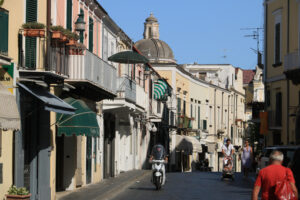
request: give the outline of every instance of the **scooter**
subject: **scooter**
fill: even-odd
[[[153,160],[151,161],[152,165],[152,183],[156,186],[156,190],[160,190],[165,181],[165,160]]]

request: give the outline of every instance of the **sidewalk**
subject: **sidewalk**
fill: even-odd
[[[151,171],[143,170],[135,170],[120,174],[118,177],[107,179],[95,184],[91,184],[87,186],[71,191],[58,192],[56,195],[56,199],[59,200],[107,200],[112,198],[117,195],[135,182],[140,180],[146,176],[147,175],[151,173]]]

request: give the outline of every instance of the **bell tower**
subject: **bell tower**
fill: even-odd
[[[154,16],[152,12],[149,17],[146,20],[144,24],[144,35],[143,33],[144,39],[151,39],[149,38],[159,39],[159,25],[158,21]]]

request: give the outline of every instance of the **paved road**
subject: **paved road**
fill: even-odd
[[[193,173],[167,173],[167,181],[165,187],[160,191],[156,191],[154,187],[150,181],[150,175],[148,175],[141,180],[136,182],[131,186],[114,198],[112,200],[173,200],[218,200],[218,199],[222,200],[226,199],[235,200],[246,200],[250,199],[251,195],[251,190],[253,183],[253,179],[244,179],[241,174],[236,174],[236,179],[234,182],[230,180],[220,181],[220,173],[195,172]]]

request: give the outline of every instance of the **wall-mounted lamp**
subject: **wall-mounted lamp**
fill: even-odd
[[[81,12],[79,15],[78,13],[78,18],[76,22],[75,23],[75,30],[79,32],[80,32],[80,33],[85,31],[85,24],[86,24],[84,20],[84,16]]]

